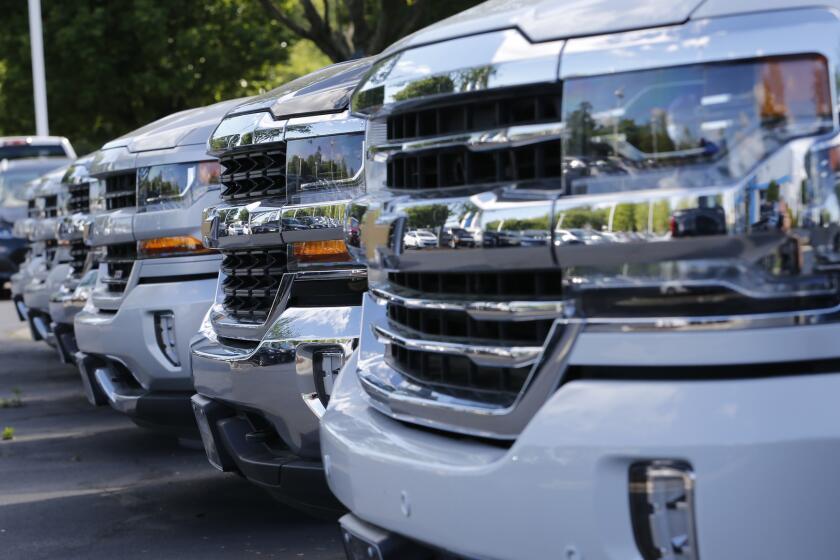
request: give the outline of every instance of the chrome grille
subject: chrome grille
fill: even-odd
[[[496,141],[497,132],[509,128],[560,122],[560,93],[553,91],[541,92],[513,89],[502,93],[489,100],[467,96],[452,97],[447,104],[397,113],[387,119],[387,136],[390,143],[416,141],[410,148],[395,153],[388,159],[386,184],[389,188],[401,190],[436,189],[508,182],[531,182],[560,177],[562,170],[562,143],[559,137],[546,137],[542,141],[519,145]]]
[[[468,398],[475,401],[504,406],[508,406],[523,388],[531,369],[530,365],[516,368],[506,367],[478,366],[466,357],[448,354],[416,351],[397,344],[390,344],[389,349],[388,363],[415,381],[442,393],[448,393],[460,398]]]
[[[45,262],[47,270],[51,270],[53,267],[56,254],[58,246],[57,240],[53,239],[49,239],[44,242],[45,246]]]
[[[223,170],[221,177],[222,191],[221,195],[224,200],[235,201],[273,196],[284,196],[286,192],[286,180],[285,176],[286,152],[284,144],[273,144],[270,148],[266,148],[226,154],[219,159]]]
[[[562,309],[562,277],[558,270],[536,270],[527,272],[503,273],[418,273],[393,272],[389,274],[389,288],[373,290],[376,295],[385,298],[389,327],[396,336],[389,337],[387,360],[392,366],[419,384],[427,385],[436,391],[489,404],[506,406],[512,403],[527,381],[532,365],[529,361],[499,359],[494,363],[480,363],[468,357],[469,348],[477,346],[502,349],[524,348],[535,354],[543,345],[553,326],[554,318]],[[413,341],[432,343],[427,350]],[[445,348],[434,346],[435,341],[445,343]]]
[[[556,92],[535,93],[530,87],[524,90],[510,90],[494,99],[476,98],[465,96],[450,98],[450,103],[425,109],[402,112],[387,118],[387,140],[405,140],[486,130],[516,125],[535,124],[559,120],[560,111],[560,94]]]
[[[86,182],[79,183],[66,185],[69,193],[69,199],[67,205],[68,213],[88,213],[90,209],[90,183]]]
[[[135,207],[137,202],[136,189],[136,174],[133,170],[132,172],[113,175],[106,178],[105,183],[105,198],[107,210],[113,210],[123,208],[131,208]]]
[[[57,217],[59,212],[58,205],[58,199],[57,195],[52,195],[43,197],[43,217],[48,218]]]
[[[136,247],[136,243],[124,243],[106,246],[105,256],[103,260],[107,268],[107,276],[101,280],[107,287],[109,292],[120,293],[124,292],[127,286],[130,275],[137,257]]]
[[[76,240],[71,242],[70,247],[70,252],[71,260],[70,265],[74,276],[80,276],[84,269],[89,249],[89,248],[83,240]]]
[[[279,248],[231,251],[223,251],[222,274],[222,290],[224,295],[223,306],[228,315],[240,322],[251,323],[261,323],[266,321],[278,292],[283,275],[287,268],[286,247]]]

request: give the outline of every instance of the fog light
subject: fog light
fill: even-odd
[[[174,314],[170,311],[158,312],[154,314],[155,320],[155,328],[156,340],[160,350],[169,361],[176,367],[180,367],[180,361],[178,356],[177,349],[174,326]]]
[[[694,476],[689,464],[676,461],[653,461],[631,465],[629,475],[630,505],[635,541],[644,560],[698,560],[694,504]]]

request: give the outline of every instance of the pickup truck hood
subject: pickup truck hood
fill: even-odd
[[[682,23],[688,20],[694,11],[702,4],[704,0],[640,0],[632,2],[625,0],[567,0],[560,2],[556,0],[490,0],[423,29],[394,44],[385,52],[392,52],[421,45],[468,35],[516,27],[532,42],[539,42]]]
[[[384,53],[387,54],[417,46],[475,34],[516,27],[532,42],[548,41],[603,34],[684,23],[689,20],[771,10],[792,9],[811,7],[826,7],[840,9],[840,0],[639,0],[632,2],[625,0],[491,0],[429,26],[391,45]]]
[[[242,103],[243,98],[226,101],[203,107],[182,111],[162,118],[105,144],[101,149],[125,148],[132,153],[169,149],[184,145],[204,143],[215,128],[223,116],[234,107]]]
[[[266,110],[271,111],[275,118],[289,117],[294,115],[335,112],[343,110],[349,105],[350,96],[360,77],[371,65],[371,59],[361,59],[335,64],[304,76],[241,104],[231,111],[230,115]]]

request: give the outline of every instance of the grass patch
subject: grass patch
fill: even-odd
[[[19,388],[14,388],[12,391],[13,395],[8,398],[0,398],[0,408],[6,409],[7,408],[18,408],[23,406],[23,402],[21,398],[22,393]]]
[[[11,427],[3,427],[2,434],[0,434],[0,438],[4,441],[12,440],[14,438],[14,434],[15,430]]]

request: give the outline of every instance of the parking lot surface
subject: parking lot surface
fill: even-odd
[[[32,342],[24,323],[19,322],[8,300],[0,304],[0,426],[14,430],[13,439],[0,441],[0,559],[81,558],[125,559],[142,558],[284,558],[343,559],[337,523],[313,519],[273,501],[259,489],[233,475],[219,473],[209,466],[202,451],[186,449],[173,440],[143,430],[107,407],[93,408],[85,401],[76,369],[60,364],[54,351],[42,342]]]

